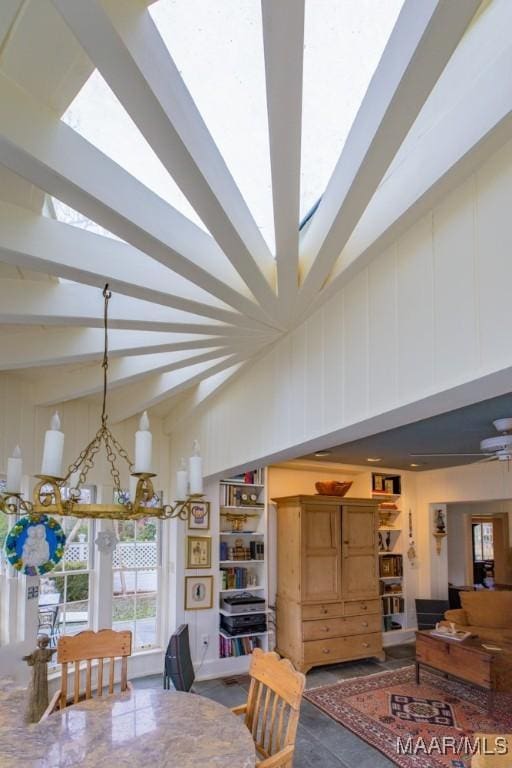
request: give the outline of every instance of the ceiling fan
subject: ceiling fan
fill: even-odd
[[[480,453],[413,453],[409,455],[412,457],[453,457],[457,456],[464,457],[480,457],[480,462],[499,461],[510,461],[512,458],[512,418],[503,418],[493,421],[493,425],[500,434],[498,436],[486,438],[480,442]]]

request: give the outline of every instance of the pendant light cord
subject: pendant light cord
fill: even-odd
[[[105,427],[108,417],[106,411],[107,392],[108,384],[108,368],[109,364],[108,355],[108,306],[112,293],[109,289],[109,284],[106,283],[103,291],[104,303],[104,354],[102,363],[103,373],[103,392],[102,415],[101,417],[102,423]]]

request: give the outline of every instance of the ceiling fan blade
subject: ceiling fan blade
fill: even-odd
[[[475,457],[479,457],[494,456],[494,454],[480,452],[476,453],[412,453],[408,455],[411,457],[442,457],[444,456],[449,457],[460,456]]]

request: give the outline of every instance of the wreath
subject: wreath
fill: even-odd
[[[44,575],[53,569],[62,559],[66,542],[66,536],[59,523],[53,518],[46,515],[42,515],[35,518],[28,516],[20,518],[10,530],[5,541],[5,550],[8,561],[15,570],[28,576]],[[45,537],[49,550],[49,560],[39,565],[31,565],[25,564],[23,557],[24,544],[27,538],[29,527],[41,524],[45,529]]]

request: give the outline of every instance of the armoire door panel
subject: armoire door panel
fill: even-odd
[[[346,551],[349,555],[375,551],[376,533],[376,521],[374,508],[355,507],[343,506],[343,541]]]
[[[344,558],[342,579],[343,589],[343,597],[346,599],[355,599],[359,597],[378,595],[378,582],[375,556],[373,553],[368,555],[355,555]]]
[[[304,507],[302,519],[302,600],[310,602],[339,601],[341,593],[341,508],[337,507],[310,504]]]

